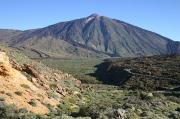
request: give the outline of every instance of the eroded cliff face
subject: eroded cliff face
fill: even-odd
[[[10,62],[9,64],[9,59],[4,52],[0,52],[0,75],[3,76],[9,76],[13,77],[18,75],[19,73],[11,67]]]
[[[1,92],[0,95],[5,98],[5,102],[8,104],[14,104],[19,108],[25,108],[30,111],[33,112],[42,114],[47,113],[48,113],[48,108],[42,104],[42,103],[46,101],[46,100],[51,103],[51,102],[55,104],[58,103],[57,101],[48,99],[47,96],[46,92],[39,88],[34,85],[33,84],[33,83],[28,80],[26,76],[25,76],[19,71],[11,67],[13,66],[9,63],[9,59],[4,52],[0,52],[0,82],[1,80],[0,87],[1,87],[0,92]],[[36,107],[33,107],[30,103],[33,99],[37,105]],[[38,97],[38,94],[42,95],[42,97]]]
[[[49,110],[46,105],[49,104],[53,106],[57,106],[62,100],[63,96],[68,96],[70,95],[69,91],[58,85],[53,85],[53,88],[50,84],[50,82],[48,78],[44,75],[36,70],[36,69],[29,65],[24,65],[24,67],[21,67],[17,69],[13,68],[18,66],[12,66],[18,64],[11,64],[8,57],[5,53],[6,52],[0,52],[0,97],[2,97],[3,98],[5,103],[8,104],[13,104],[17,106],[17,108],[24,108],[31,112],[33,112],[39,114],[46,114],[50,111]],[[62,77],[67,79],[71,78],[72,80],[72,76],[70,75],[65,74],[61,72],[60,74],[53,74],[57,77],[56,80],[61,80]],[[53,98],[50,94],[56,95],[56,98]],[[73,78],[74,82],[77,79]]]

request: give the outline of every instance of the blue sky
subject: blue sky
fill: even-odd
[[[70,20],[87,16],[93,13],[97,13],[100,15],[106,16],[124,21],[131,24],[153,31],[177,41],[180,41],[180,0],[0,0],[0,28],[13,29],[18,29],[22,30],[38,28],[53,24],[58,22]]]

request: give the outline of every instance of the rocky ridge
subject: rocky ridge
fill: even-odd
[[[6,104],[13,104],[19,108],[24,108],[31,112],[39,114],[45,114],[49,113],[49,109],[46,105],[48,104],[55,107],[60,104],[63,100],[64,97],[70,97],[72,96],[74,91],[78,90],[78,88],[75,90],[71,90],[71,88],[66,88],[62,86],[58,83],[56,84],[57,81],[70,80],[75,83],[71,84],[76,86],[76,87],[80,86],[80,82],[69,74],[61,72],[62,71],[57,71],[52,74],[54,79],[53,80],[48,77],[41,72],[40,72],[35,68],[32,65],[24,64],[24,66],[17,65],[19,64],[14,62],[16,61],[9,60],[9,57],[5,54],[6,53],[1,51],[0,54],[0,78],[1,82],[0,87],[1,87],[0,91],[0,95],[3,99]],[[55,94],[55,97],[50,96]]]

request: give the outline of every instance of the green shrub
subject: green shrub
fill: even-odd
[[[57,87],[57,83],[52,83],[48,86],[52,89],[55,89]]]
[[[58,95],[57,95],[53,92],[49,92],[47,93],[49,98],[54,98],[55,99],[59,98]]]
[[[28,110],[24,108],[21,108],[17,111],[20,113],[28,113]]]
[[[79,113],[76,115],[81,116],[85,116],[83,117],[88,116],[94,119],[98,118],[100,115],[100,110],[95,106],[84,106],[80,107]]]
[[[68,102],[64,102],[58,105],[59,112],[60,111],[62,113],[66,114],[70,114],[72,112],[71,109],[71,104]]]
[[[140,98],[143,100],[144,100],[148,101],[153,99],[153,95],[150,95],[153,93],[147,93],[143,92],[140,94]]]
[[[12,94],[10,93],[7,93],[5,94],[9,96],[12,97]]]
[[[20,91],[16,91],[15,94],[21,96],[22,96],[23,93]]]
[[[0,97],[0,101],[5,101],[4,97]]]
[[[32,99],[32,100],[28,102],[31,106],[36,107],[37,105],[36,101]]]
[[[21,88],[22,87],[26,89],[30,89],[29,85],[25,84],[21,84]]]
[[[45,117],[38,115],[35,114],[27,111],[27,110],[23,108],[19,109],[17,109],[15,105],[7,105],[3,103],[0,103],[0,119],[46,119]]]
[[[180,104],[180,98],[172,96],[168,96],[167,99],[178,104]]]
[[[43,97],[43,95],[38,93],[37,96],[39,97]]]

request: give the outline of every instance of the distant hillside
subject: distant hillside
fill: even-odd
[[[117,58],[113,59],[109,59],[103,63],[97,66],[97,70],[94,75],[95,76],[101,81],[108,84],[111,84],[123,87],[123,88],[135,90],[135,89],[144,90],[178,90],[180,85],[180,70],[179,72],[180,64],[180,57],[178,56],[154,56],[152,57],[130,58],[120,58],[122,59]]]
[[[152,32],[143,29],[129,24],[118,20],[109,18],[104,16],[100,16],[96,14],[89,15],[91,16],[83,18],[65,22],[61,22],[44,28],[37,29],[24,31],[22,32],[14,33],[13,37],[7,39],[12,39],[5,42],[11,46],[16,47],[33,57],[56,57],[73,56],[96,57],[107,57],[111,56],[122,57],[126,57],[149,56],[153,55],[174,54],[180,54],[180,43],[167,38]],[[6,41],[7,37],[3,37],[4,40],[0,41]],[[12,34],[11,32],[6,35]],[[0,34],[2,34],[1,30]]]
[[[4,29],[0,29],[0,42],[3,43],[7,43],[11,42],[11,40],[15,38],[17,36],[22,33],[22,31],[16,30]]]

